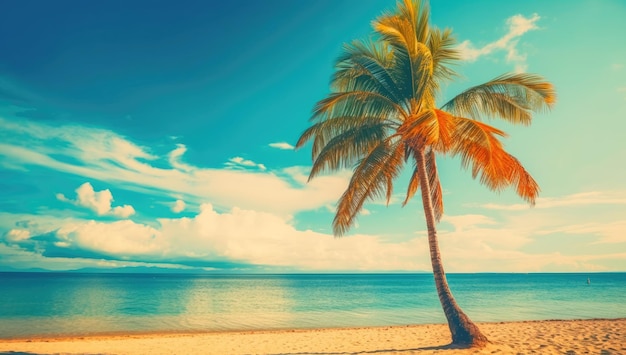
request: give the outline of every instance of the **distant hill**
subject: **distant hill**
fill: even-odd
[[[50,270],[39,268],[33,268],[21,269],[0,265],[0,272],[42,272],[46,273],[53,272],[82,273],[210,273],[210,272],[200,268],[188,269],[177,269],[153,267],[132,267],[110,268],[84,268],[72,270]]]
[[[50,270],[39,268],[35,268],[19,269],[7,266],[0,265],[0,272],[22,272],[63,273],[92,273],[96,274],[101,273],[136,274],[163,274],[167,273],[172,274],[375,274],[379,273],[388,274],[425,273],[431,273],[428,271],[386,271],[382,272],[372,271],[365,272],[361,271],[305,271],[278,269],[271,268],[243,270],[239,269],[233,270],[225,269],[211,270],[207,270],[200,268],[187,268],[183,269],[177,268],[165,268],[153,266],[119,267],[121,268],[95,268],[93,267],[70,270]]]
[[[139,266],[137,267],[106,268],[84,268],[73,270],[69,270],[66,272],[79,273],[179,273],[183,274],[190,273],[211,273],[211,272],[200,268],[186,269],[165,268],[155,267],[149,267]]]
[[[17,269],[9,266],[4,266],[0,265],[0,272],[51,272],[51,270],[48,270],[40,268],[39,268]]]

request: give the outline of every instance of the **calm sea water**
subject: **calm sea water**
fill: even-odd
[[[432,276],[428,274],[273,275],[94,274],[54,273],[0,273],[0,338],[7,338],[43,335],[108,333],[113,332],[190,331],[299,328],[393,325],[445,322],[436,293]],[[626,317],[626,273],[601,273],[597,274],[449,274],[448,279],[452,290],[462,308],[476,321],[497,321]]]

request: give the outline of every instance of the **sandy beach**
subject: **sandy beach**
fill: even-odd
[[[222,354],[429,354],[626,354],[626,319],[595,320],[506,322],[502,323],[483,323],[479,325],[492,342],[483,349],[455,349],[448,346],[450,340],[447,326],[442,324],[355,328],[228,332],[217,332],[185,334],[144,334],[54,338],[37,338],[4,340],[0,341],[0,354]]]

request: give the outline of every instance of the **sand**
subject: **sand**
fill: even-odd
[[[508,322],[502,323],[481,323],[480,328],[492,342],[482,349],[456,349],[446,346],[450,341],[447,326],[442,324],[356,328],[262,331],[194,333],[190,334],[155,334],[26,339],[0,340],[0,354],[181,354],[217,354],[224,355],[247,354],[313,354],[317,355],[344,354],[561,354],[626,354],[626,319],[597,320]]]

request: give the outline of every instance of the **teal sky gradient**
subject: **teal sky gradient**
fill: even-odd
[[[311,162],[309,146],[294,152],[293,145],[308,123],[312,106],[329,92],[328,85],[334,62],[344,43],[371,35],[371,20],[394,5],[394,1],[184,1],[109,1],[105,2],[16,0],[4,3],[0,32],[0,258],[0,268],[65,270],[87,267],[151,266],[249,272],[318,271],[414,271],[430,269],[421,202],[416,198],[402,209],[401,204],[408,177],[399,180],[390,206],[378,200],[368,204],[348,237],[335,240],[330,233],[335,203],[348,182],[349,170],[305,182]],[[451,272],[626,271],[626,144],[624,140],[626,129],[626,4],[622,1],[431,1],[433,25],[453,28],[465,59],[457,69],[463,77],[444,88],[445,99],[506,72],[523,71],[541,74],[555,85],[559,98],[552,112],[538,114],[531,127],[515,127],[494,119],[491,123],[510,134],[504,145],[522,162],[540,184],[542,192],[534,209],[528,206],[511,191],[492,193],[461,169],[458,159],[445,157],[439,160],[446,213],[439,227],[444,263]]]

